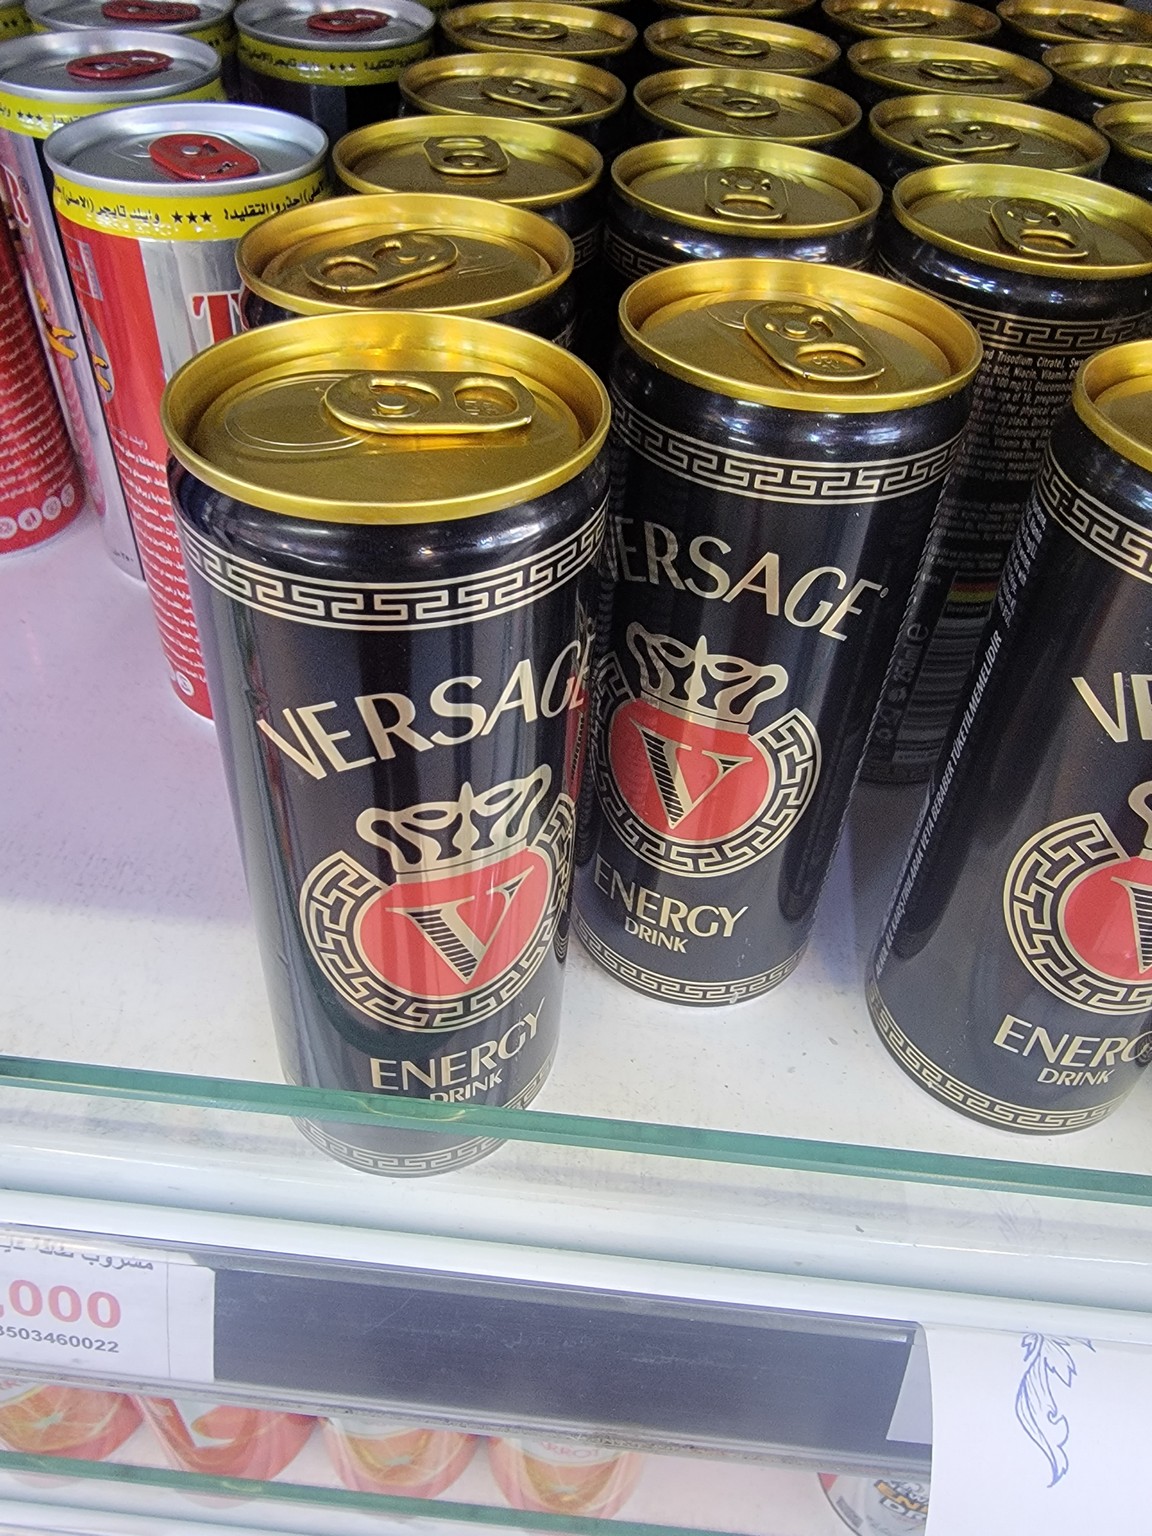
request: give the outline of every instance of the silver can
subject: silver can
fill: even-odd
[[[124,28],[170,35],[180,35],[210,45],[220,56],[225,85],[231,93],[236,84],[235,73],[236,37],[232,16],[235,0],[28,0],[25,7],[32,31],[119,30]]]
[[[102,401],[174,690],[196,713],[211,715],[207,685],[166,477],[167,449],[160,422],[160,398],[167,379],[194,354],[240,330],[236,249],[241,237],[263,219],[314,201],[325,193],[326,136],[318,127],[286,113],[244,105],[200,103],[131,108],[79,120],[53,134],[44,150],[53,178],[56,215],[84,322],[103,338],[105,360],[115,385]]]
[[[47,33],[6,42],[0,54],[0,179],[24,274],[42,323],[66,420],[112,560],[130,575],[143,574],[99,398],[112,388],[101,335],[83,328],[52,210],[50,180],[41,144],[57,127],[127,103],[169,98],[220,97],[219,58],[207,45],[177,37],[160,39],[146,33],[95,31]]]

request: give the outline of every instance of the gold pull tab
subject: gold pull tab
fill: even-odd
[[[477,35],[498,39],[510,39],[516,41],[547,42],[561,42],[568,37],[568,28],[559,23],[546,20],[512,16],[496,16],[480,23],[475,29]]]
[[[997,199],[991,204],[990,215],[995,229],[1011,250],[1030,258],[1054,261],[1080,261],[1091,255],[1082,224],[1072,209],[1040,200],[1019,197]]]
[[[927,78],[947,83],[961,85],[998,83],[1004,79],[1004,74],[999,66],[978,60],[947,59],[935,59],[922,62],[918,65],[918,73]]]
[[[708,172],[705,178],[704,201],[709,210],[723,217],[737,221],[764,223],[786,222],[789,209],[788,183],[771,173],[758,168],[735,166]]]
[[[691,36],[690,43],[698,50],[720,56],[736,58],[747,58],[766,57],[771,51],[770,46],[766,46],[749,37],[745,37],[720,30],[703,30]]]
[[[946,155],[962,156],[988,152],[1010,152],[1018,149],[1021,142],[1019,136],[1006,127],[975,121],[915,127],[911,136],[914,142],[925,150]]]
[[[778,115],[780,108],[779,102],[772,98],[717,85],[704,85],[689,89],[682,94],[681,100],[684,104],[729,120],[748,121],[765,120]]]
[[[455,264],[459,253],[453,241],[432,232],[408,231],[358,243],[310,257],[300,265],[310,283],[328,293],[347,296],[382,292],[443,271]]]
[[[434,372],[390,373],[368,372],[353,373],[330,385],[323,396],[326,408],[339,422],[360,431],[384,434],[489,434],[526,426],[533,420],[535,401],[527,389],[514,377],[477,373]]]
[[[481,82],[480,92],[487,99],[500,104],[517,106],[528,112],[543,116],[568,116],[578,114],[582,109],[582,100],[576,93],[562,86],[542,83],[521,77],[495,77]]]
[[[767,301],[750,309],[743,318],[746,331],[775,364],[788,373],[810,382],[825,383],[866,382],[880,377],[886,365],[874,347],[838,307],[796,301]]]
[[[1116,64],[1109,72],[1108,80],[1111,87],[1121,91],[1133,92],[1142,96],[1152,95],[1152,69],[1145,64]]]
[[[508,171],[509,162],[506,152],[495,140],[483,135],[446,135],[425,140],[424,151],[432,170],[444,175],[465,177],[495,175]]]
[[[1122,43],[1130,36],[1130,28],[1123,22],[1117,22],[1089,14],[1062,13],[1055,18],[1059,30],[1087,39],[1108,42]]]
[[[878,28],[902,33],[927,30],[933,26],[934,18],[931,13],[915,9],[890,6],[870,10],[863,8],[849,14],[860,23]]]

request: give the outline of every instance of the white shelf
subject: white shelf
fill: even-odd
[[[0,1166],[7,1189],[57,1197],[52,1207],[13,1195],[0,1199],[0,1219],[62,1219],[69,1199],[159,1208],[151,1230],[188,1231],[173,1216],[184,1209],[248,1217],[246,1241],[264,1247],[273,1220],[344,1225],[336,1249],[352,1253],[354,1229],[407,1231],[907,1286],[1135,1309],[1146,1295],[1151,1214],[1140,1206],[1104,1203],[520,1143],[457,1175],[411,1182],[370,1178],[328,1162],[279,1117],[0,1088]],[[213,729],[186,710],[169,690],[144,590],[113,569],[90,522],[36,551],[0,564],[0,1049],[9,1054],[275,1082],[280,1076]],[[727,1011],[680,1010],[625,991],[572,946],[560,1057],[536,1107],[550,1111],[1140,1174],[1152,1171],[1149,1079],[1108,1122],[1066,1138],[1025,1139],[954,1116],[907,1080],[876,1041],[861,996],[861,971],[916,812],[915,793],[863,791],[827,892],[811,952],[790,982],[764,999]]]

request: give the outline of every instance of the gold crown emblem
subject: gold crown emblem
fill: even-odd
[[[457,799],[425,802],[394,810],[374,808],[362,812],[355,825],[360,836],[387,852],[398,877],[433,872],[437,875],[485,861],[494,855],[527,843],[532,819],[550,787],[553,771],[543,764],[526,777],[510,780],[478,792],[465,782]]]
[[[703,636],[692,647],[673,637],[649,633],[640,625],[632,622],[626,633],[626,643],[640,666],[641,697],[666,711],[709,725],[748,730],[759,706],[782,693],[788,684],[788,672],[780,665],[758,666],[738,656],[710,652]]]

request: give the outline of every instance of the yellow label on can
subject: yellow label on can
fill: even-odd
[[[0,128],[28,137],[44,139],[58,128],[80,118],[106,111],[118,106],[152,104],[154,97],[145,102],[135,102],[130,99],[118,102],[86,99],[79,96],[68,100],[46,101],[0,90]],[[207,84],[161,99],[173,101],[225,100],[225,95],[218,79]]]
[[[369,85],[394,82],[408,65],[427,56],[431,52],[432,40],[430,36],[402,46],[365,49],[318,50],[270,43],[241,34],[238,43],[239,62],[256,72],[282,80],[314,85],[343,87]]]
[[[0,41],[22,36],[29,35],[34,29],[21,4],[0,6]]]
[[[65,175],[55,177],[53,199],[56,210],[64,218],[87,229],[137,239],[170,242],[190,242],[238,239],[256,224],[276,214],[317,201],[327,195],[328,185],[322,169],[297,179],[254,192],[241,189],[220,194],[208,185],[192,194],[186,183],[180,195],[166,192],[152,184],[128,191],[101,191],[71,182]]]
[[[236,51],[236,36],[234,27],[230,16],[226,15],[206,25],[191,30],[180,35],[205,43],[223,57]]]

